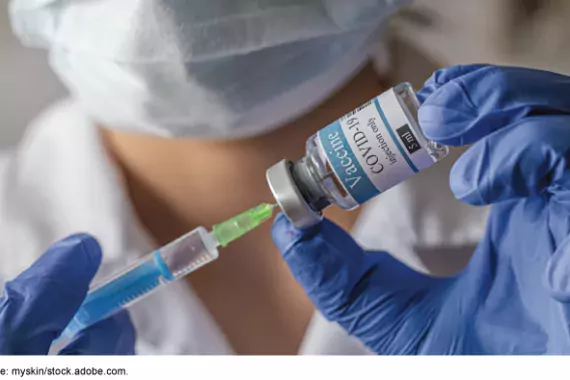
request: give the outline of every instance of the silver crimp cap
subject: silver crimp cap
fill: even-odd
[[[277,203],[285,215],[294,226],[300,229],[310,227],[318,223],[322,220],[322,213],[313,210],[306,201],[299,190],[292,176],[291,171],[292,162],[286,160],[282,160],[267,170],[266,175],[266,179]]]

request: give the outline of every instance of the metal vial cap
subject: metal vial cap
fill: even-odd
[[[301,229],[313,226],[322,220],[322,213],[316,211],[311,208],[299,190],[291,173],[292,162],[287,160],[282,160],[267,170],[266,175],[266,179],[276,201],[284,214],[295,227]]]

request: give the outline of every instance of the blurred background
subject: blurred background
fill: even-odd
[[[0,123],[0,150],[13,146],[21,137],[27,123],[32,119],[49,103],[65,94],[63,87],[49,69],[46,52],[41,50],[24,48],[12,34],[8,18],[7,1],[2,1],[0,7]]]
[[[570,74],[570,0],[416,0],[412,5],[391,19],[390,32],[397,40],[405,42],[439,65],[480,62],[516,65],[541,68]],[[2,2],[0,9],[0,52],[1,61],[0,80],[0,149],[12,146],[20,139],[27,123],[49,103],[65,95],[65,90],[50,71],[45,51],[23,48],[11,34],[7,11],[7,2]],[[413,57],[404,62],[418,65]],[[425,72],[418,70],[419,75],[423,78]]]

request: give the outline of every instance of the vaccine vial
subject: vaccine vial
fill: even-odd
[[[418,124],[417,113],[420,104],[410,83],[402,83],[381,94],[322,129],[308,139],[306,146],[306,155],[295,163],[285,159],[267,170],[266,177],[277,204],[296,228],[310,227],[322,220],[322,211],[332,204],[347,210],[353,209],[446,157],[449,151],[447,147],[427,139],[423,134]]]

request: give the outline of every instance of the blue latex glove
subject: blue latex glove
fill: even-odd
[[[427,137],[449,145],[473,144],[456,163],[451,172],[450,185],[457,198],[473,205],[493,204],[486,231],[467,268],[453,278],[433,278],[415,272],[383,252],[365,252],[342,230],[327,220],[306,231],[296,230],[282,215],[275,219],[272,234],[293,274],[325,317],[338,323],[376,352],[382,354],[517,354],[570,353],[570,237],[570,78],[543,71],[478,65],[439,70],[429,79],[419,95],[424,102],[419,113],[420,123]]]
[[[0,298],[0,355],[42,355],[47,354],[52,343],[61,333],[75,314],[86,295],[89,285],[101,262],[101,250],[95,239],[86,235],[74,235],[53,245],[29,268],[12,281],[5,284],[3,298]],[[79,334],[63,348],[60,354],[110,355],[123,354],[134,354],[135,332],[127,313],[122,312],[85,330]]]

